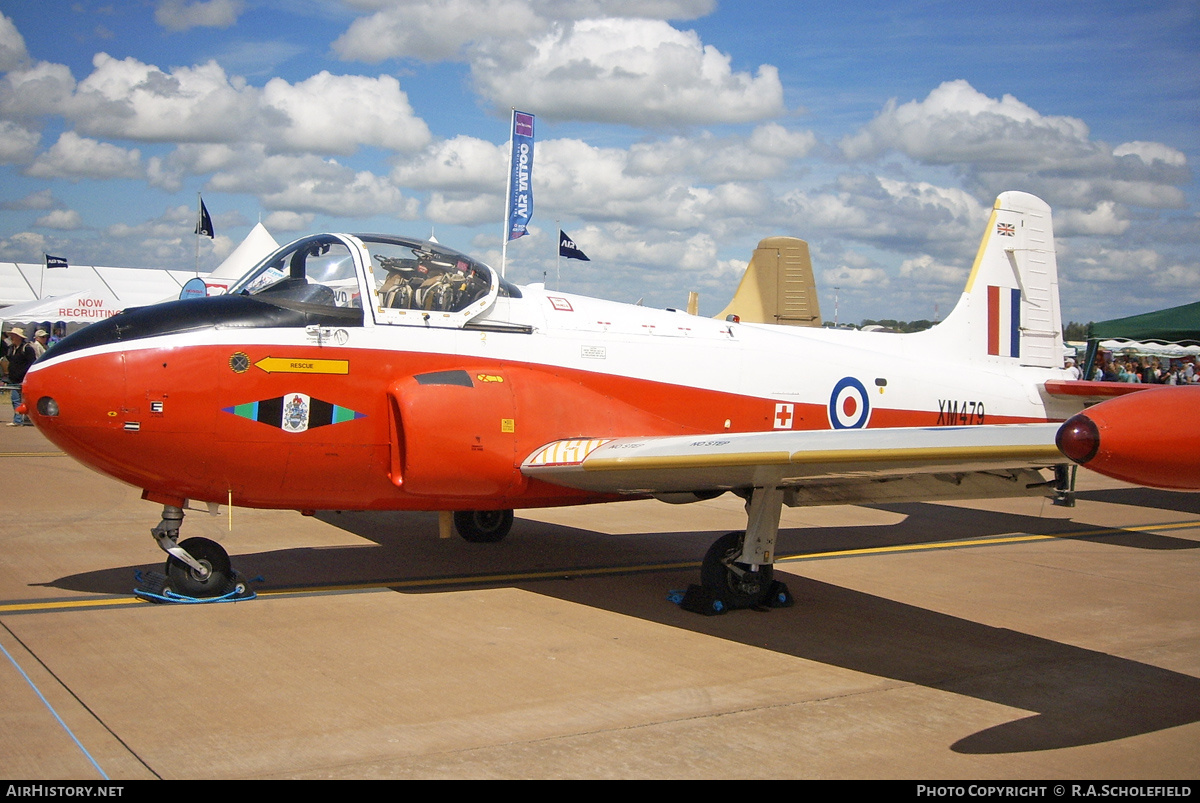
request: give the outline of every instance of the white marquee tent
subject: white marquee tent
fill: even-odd
[[[141,306],[178,298],[185,283],[199,274],[189,271],[73,265],[67,268],[46,268],[43,264],[0,262],[0,319],[6,322],[57,321],[88,323],[110,316],[127,307]],[[210,274],[200,274],[212,291],[223,292],[226,286],[279,246],[263,225],[259,223],[219,267]]]

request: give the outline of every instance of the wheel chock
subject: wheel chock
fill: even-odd
[[[135,571],[135,577],[139,585],[133,592],[136,597],[155,603],[194,604],[241,601],[254,599],[257,595],[240,576],[235,572],[224,594],[212,597],[199,598],[180,594],[167,587],[167,577],[160,573]]]
[[[795,602],[786,584],[779,581],[773,581],[765,598],[761,604],[768,608],[785,608],[792,607]]]
[[[680,596],[676,591],[672,598],[682,608],[687,611],[708,616],[722,615],[731,609],[727,602],[716,597],[701,585],[693,584]]]
[[[715,596],[702,585],[692,583],[684,593],[675,591],[668,595],[669,600],[677,604],[686,611],[708,616],[721,615],[738,607],[728,601]],[[785,583],[773,581],[764,597],[755,604],[743,607],[763,611],[771,609],[792,607],[795,601]]]

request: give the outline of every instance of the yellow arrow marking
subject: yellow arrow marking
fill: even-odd
[[[348,374],[349,366],[348,360],[289,358],[266,357],[256,362],[255,366],[266,372],[291,373],[335,374],[343,375]]]

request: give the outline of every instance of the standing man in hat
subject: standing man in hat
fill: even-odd
[[[47,330],[43,328],[38,328],[35,333],[34,339],[30,344],[33,348],[37,357],[40,358],[49,347]]]
[[[8,382],[11,387],[10,391],[12,403],[14,409],[13,420],[8,426],[31,426],[32,422],[28,416],[19,413],[15,410],[22,402],[21,384],[28,369],[36,358],[35,349],[26,341],[24,330],[18,327],[13,327],[8,333],[9,344],[6,356],[8,361]]]

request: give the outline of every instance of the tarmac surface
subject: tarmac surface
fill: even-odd
[[[794,608],[706,617],[685,612],[667,598],[698,579],[698,563],[713,539],[746,524],[739,500],[731,496],[683,507],[648,501],[519,513],[512,534],[498,545],[439,538],[436,515],[234,511],[232,518],[189,512],[181,535],[218,539],[259,596],[251,601],[202,605],[154,605],[134,599],[135,571],[161,571],[164,557],[149,535],[161,512],[132,489],[81,467],[29,428],[0,428],[4,497],[0,507],[0,775],[9,780],[272,778],[671,778],[1196,779],[1200,766],[1200,496],[1133,488],[1081,471],[1079,506],[1059,509],[1042,500],[784,509],[777,572],[797,598]]]

